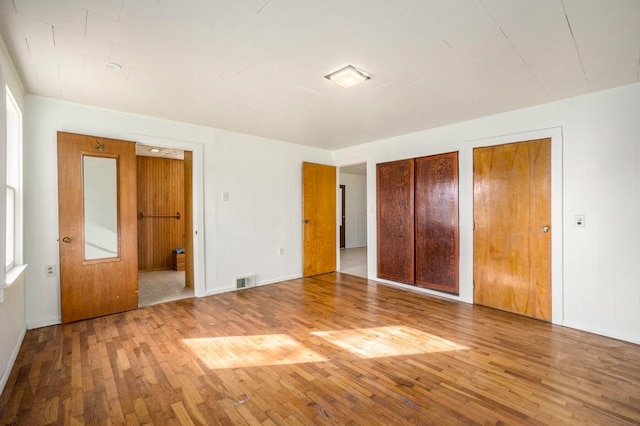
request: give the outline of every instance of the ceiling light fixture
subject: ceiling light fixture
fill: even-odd
[[[349,65],[341,69],[331,73],[325,76],[327,79],[344,88],[349,88],[355,86],[364,82],[370,78],[370,76],[364,72],[358,69],[351,65]]]
[[[110,62],[106,64],[106,67],[112,70],[118,71],[122,70],[122,66],[119,64],[114,62]]]
[[[156,153],[160,152],[160,149],[156,148],[151,148],[150,151]]]

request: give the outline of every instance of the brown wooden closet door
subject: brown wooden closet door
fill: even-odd
[[[458,231],[458,152],[443,154],[419,158],[415,162],[415,284],[422,287],[458,294],[459,289],[458,280],[458,262],[459,254]]]
[[[377,243],[378,277],[408,284],[414,284],[414,159],[410,159],[386,163],[377,164]]]

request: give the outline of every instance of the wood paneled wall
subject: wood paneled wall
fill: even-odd
[[[143,213],[145,217],[138,220],[138,271],[170,270],[173,266],[173,248],[185,247],[185,214],[184,189],[184,161],[162,158],[137,156],[137,179],[138,213]],[[174,215],[179,212],[180,219],[170,217],[162,218],[145,216],[150,215]]]

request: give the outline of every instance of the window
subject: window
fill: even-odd
[[[22,114],[8,87],[6,87],[6,126],[7,132],[6,181],[6,248],[5,265],[7,271],[22,262],[22,202],[21,187],[22,181],[21,177],[22,171]]]
[[[7,214],[6,219],[6,251],[5,258],[7,271],[13,267],[15,260],[15,189],[7,184],[6,193],[6,210]]]

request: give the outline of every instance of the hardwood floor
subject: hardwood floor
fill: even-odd
[[[62,326],[29,330],[0,402],[0,424],[328,424],[597,424],[601,425],[640,424],[640,346],[478,306],[454,302],[394,288],[348,275],[328,274],[198,299],[186,299]]]

